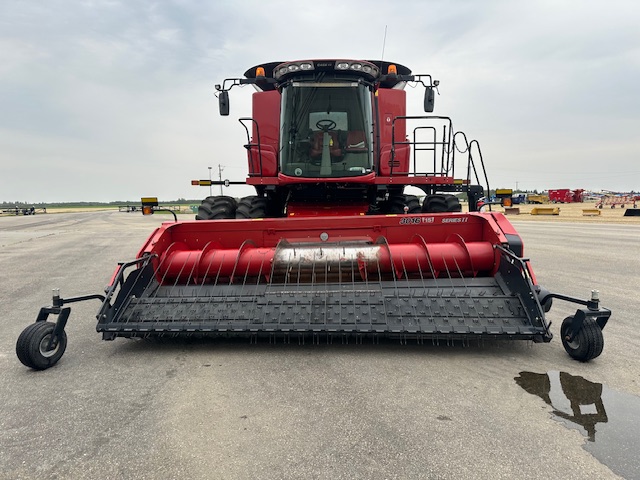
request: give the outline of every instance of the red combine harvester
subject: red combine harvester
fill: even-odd
[[[25,329],[17,341],[17,356],[27,367],[45,369],[58,362],[66,347],[65,326],[70,313],[69,303],[99,298],[97,330],[106,341],[121,337],[175,336],[239,336],[251,339],[332,341],[336,337],[342,341],[386,338],[466,342],[486,338],[522,339],[548,343],[552,337],[546,315],[554,298],[580,304],[575,314],[565,319],[560,329],[563,345],[572,358],[584,361],[597,357],[603,349],[602,331],[612,312],[600,307],[596,290],[588,301],[555,294],[540,287],[524,254],[521,238],[502,213],[476,211],[477,200],[490,191],[478,143],[453,130],[448,116],[406,116],[405,83],[425,86],[424,111],[432,113],[437,82],[428,75],[415,75],[405,66],[388,62],[335,59],[269,63],[249,69],[243,79],[228,79],[217,87],[221,115],[229,115],[229,89],[239,85],[254,85],[252,118],[239,118],[247,133],[248,177],[244,183],[255,186],[256,194],[237,201],[229,196],[210,196],[202,202],[195,221],[166,222],[153,232],[134,260],[118,266],[104,295],[63,298],[54,290],[53,305],[41,309],[36,322]],[[423,190],[424,200],[404,191],[408,185]],[[465,196],[472,211],[463,212],[457,194]],[[465,174],[456,178],[456,164]],[[55,322],[46,321],[50,315],[58,316]]]

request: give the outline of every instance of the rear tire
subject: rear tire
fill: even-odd
[[[604,345],[602,330],[592,318],[586,318],[583,323],[582,327],[575,336],[571,342],[567,341],[574,317],[571,316],[564,319],[561,326],[561,337],[564,348],[571,357],[582,362],[586,362],[597,357],[602,353]]]
[[[407,213],[411,214],[420,213],[420,204],[417,196],[411,195],[400,194],[391,196],[388,201],[385,209],[385,213],[394,214],[405,214],[405,205],[408,209]]]
[[[249,196],[241,199],[235,213],[235,218],[240,219],[268,218],[267,212],[268,204],[267,197]]]
[[[226,196],[210,196],[203,200],[198,209],[198,212],[194,219],[198,220],[232,219],[235,218],[235,214],[237,206],[237,202],[234,198]]]
[[[16,345],[16,353],[20,361],[26,366],[36,370],[43,370],[51,367],[57,363],[63,355],[65,351],[67,343],[67,337],[64,331],[57,339],[57,343],[51,351],[46,349],[53,333],[55,327],[55,323],[42,321],[31,324],[23,330],[18,339]]]
[[[457,196],[450,194],[436,194],[434,195],[428,195],[425,199],[422,206],[422,213],[432,213],[461,212],[462,207]]]

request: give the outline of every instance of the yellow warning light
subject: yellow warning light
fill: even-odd
[[[397,68],[395,64],[390,64],[388,67],[387,74],[392,75],[397,75]]]
[[[265,71],[264,67],[257,67],[256,70],[256,77],[265,77]]]
[[[157,197],[142,197],[141,200],[142,205],[154,206],[158,206],[158,201]]]
[[[142,214],[145,215],[152,215],[154,212],[154,207],[158,207],[158,201],[157,197],[143,197],[141,198],[142,210]]]

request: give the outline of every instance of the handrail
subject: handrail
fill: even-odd
[[[258,147],[259,167],[259,173],[256,174],[249,172],[249,176],[262,176],[263,169],[262,166],[262,156],[259,126],[258,122],[254,118],[248,117],[243,117],[238,119],[244,128],[246,132],[247,138],[247,143],[245,146],[249,152],[249,155],[251,159],[251,163],[253,166],[253,156],[251,148],[256,146]],[[257,143],[251,143],[251,135],[248,126],[243,122],[251,122],[255,125],[257,137]]]
[[[478,185],[486,185],[487,192],[490,192],[490,186],[480,146],[477,140],[469,140],[463,131],[454,132],[451,117],[441,116],[397,116],[392,120],[390,167],[390,176],[411,174],[415,176],[424,175],[428,176],[455,177],[456,152],[467,156],[466,181],[470,185],[473,178]],[[413,172],[394,172],[396,145],[411,145],[413,156]],[[438,120],[443,122],[440,126],[428,125],[420,125],[413,128],[411,140],[407,139],[400,141],[396,140],[396,121],[406,121],[410,120]],[[432,153],[433,172],[418,172],[417,154],[422,151]],[[418,140],[418,133],[429,130],[427,141]],[[441,149],[440,168],[437,168],[437,156],[439,147]],[[440,140],[437,139],[437,129],[442,126],[442,136]],[[475,165],[477,160],[480,165]]]

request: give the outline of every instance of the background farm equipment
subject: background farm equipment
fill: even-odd
[[[526,194],[522,193],[520,194],[513,194],[511,198],[512,200],[512,204],[515,205],[522,204],[526,203]]]
[[[413,75],[407,67],[389,62],[335,59],[269,63],[249,69],[241,79],[227,79],[217,87],[221,115],[229,115],[229,90],[236,85],[254,84],[253,117],[239,119],[247,133],[248,185],[255,186],[255,194],[238,200],[229,196],[208,196],[200,205],[195,221],[167,222],[153,232],[134,260],[119,265],[104,295],[64,298],[54,294],[53,306],[42,308],[35,324],[26,328],[17,343],[17,355],[25,365],[42,370],[58,362],[66,344],[64,329],[70,311],[66,304],[91,299],[101,300],[97,328],[106,341],[121,337],[176,336],[217,336],[288,341],[358,341],[388,338],[418,341],[458,340],[466,342],[488,338],[520,339],[547,343],[552,337],[546,315],[554,298],[582,305],[561,324],[562,343],[571,356],[583,362],[599,356],[603,347],[602,331],[611,313],[600,306],[596,293],[587,301],[548,292],[537,283],[518,233],[501,213],[476,211],[478,200],[490,191],[478,142],[453,129],[450,117],[406,115],[406,82],[425,87],[424,110],[432,113],[437,82],[428,75]],[[159,208],[156,197],[143,199],[143,214]],[[471,211],[463,213],[458,195],[466,196]],[[425,194],[422,202],[406,188],[415,187]],[[51,315],[58,315],[55,323],[45,321]],[[503,192],[510,201],[512,191]]]
[[[549,201],[553,203],[579,203],[583,202],[583,189],[577,189],[573,190],[567,189],[550,189],[548,192]]]
[[[16,207],[3,208],[1,211],[2,214],[13,215],[34,215],[37,213],[46,213],[46,207],[39,208],[33,207],[24,207],[14,206]]]
[[[596,204],[596,208],[600,208],[601,209],[607,206],[611,208],[616,208],[616,206],[623,208],[628,207],[637,208],[637,205],[640,200],[640,196],[630,195],[603,195],[600,199]]]
[[[527,194],[527,198],[526,203],[533,204],[542,204],[549,203],[550,201],[549,196],[544,194]]]

